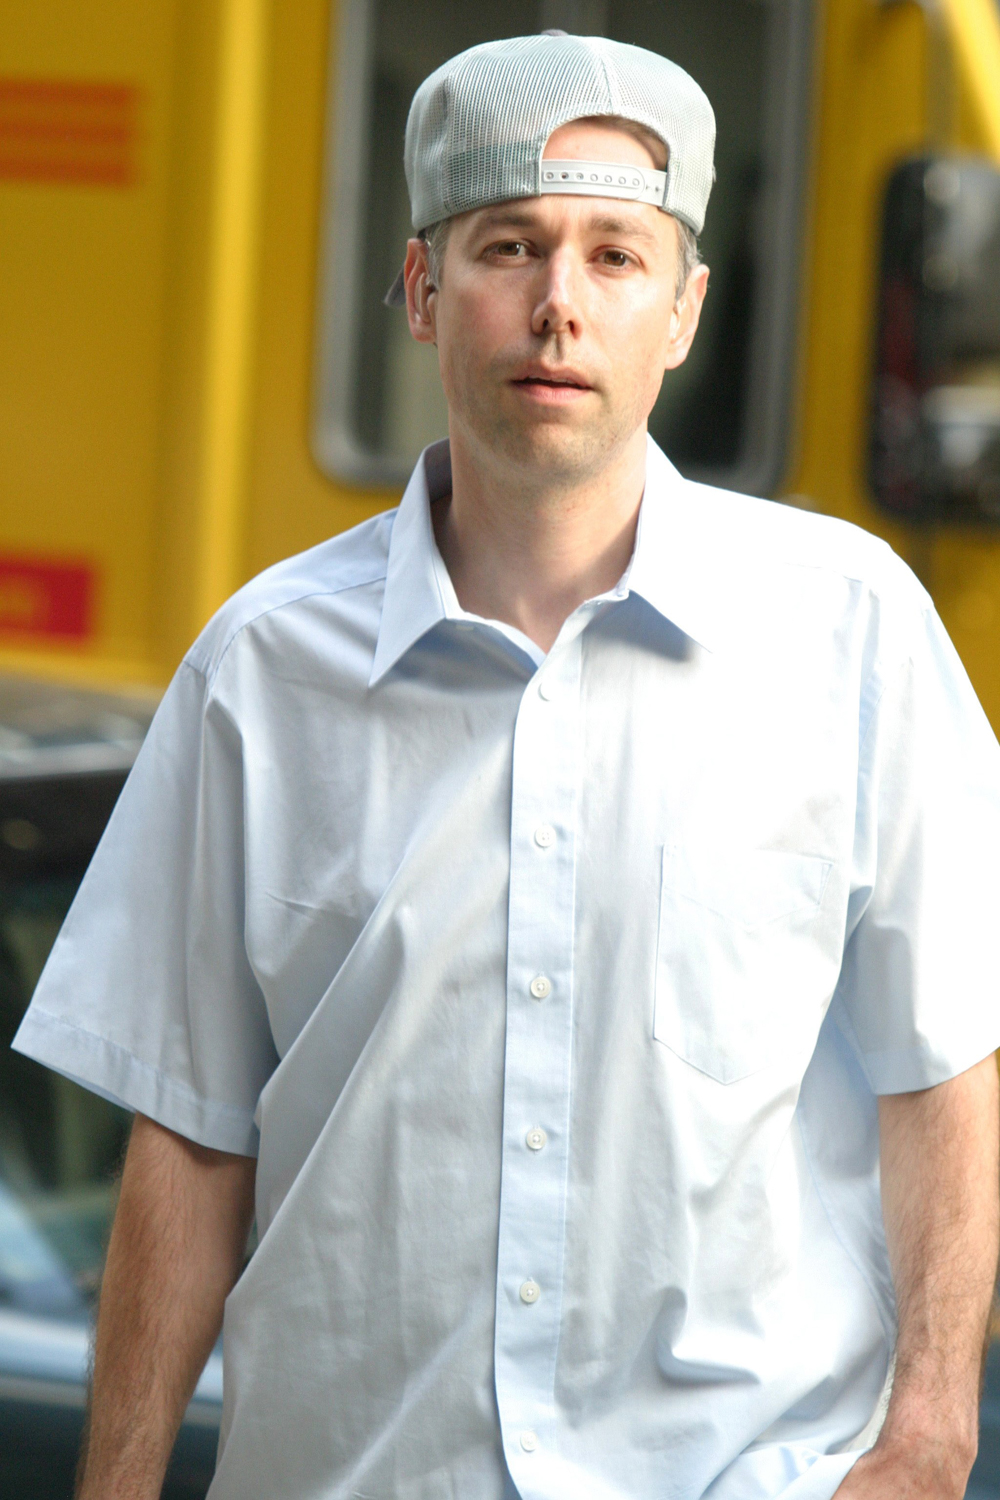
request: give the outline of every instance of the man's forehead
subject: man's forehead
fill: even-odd
[[[542,159],[588,154],[586,143],[598,142],[602,160],[630,165],[651,166],[660,171],[666,166],[669,155],[668,145],[651,130],[623,116],[584,116],[568,121],[555,129],[543,149]]]

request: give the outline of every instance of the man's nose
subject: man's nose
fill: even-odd
[[[532,316],[532,331],[539,336],[561,333],[579,334],[581,324],[580,285],[581,269],[569,251],[557,251],[544,262],[538,298]]]

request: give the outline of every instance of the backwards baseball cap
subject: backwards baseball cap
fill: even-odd
[[[715,116],[705,93],[681,67],[651,51],[605,38],[550,33],[488,42],[457,55],[429,76],[416,91],[407,120],[404,160],[414,228],[418,233],[443,219],[499,202],[548,194],[573,194],[651,203],[701,233],[713,178]],[[666,171],[599,161],[542,159],[546,144],[556,129],[575,120],[603,115],[632,121],[664,141],[668,157]],[[406,304],[402,270],[384,300],[393,307]]]

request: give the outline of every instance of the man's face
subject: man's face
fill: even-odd
[[[430,286],[423,243],[411,239],[406,278],[411,331],[418,340],[436,343],[454,437],[458,428],[469,445],[537,475],[573,482],[599,470],[647,422],[665,371],[684,361],[694,335],[707,282],[707,268],[693,272],[681,302],[675,306],[678,246],[676,221],[653,206],[611,199],[551,195],[505,203],[459,216],[451,224],[439,289]],[[622,129],[577,121],[553,133],[545,152],[546,158],[610,161],[663,168],[655,149]]]

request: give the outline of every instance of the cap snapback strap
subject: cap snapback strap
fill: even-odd
[[[667,173],[650,168],[595,161],[542,159],[539,163],[539,194],[568,194],[623,199],[648,203],[663,209],[665,203],[667,187]]]

